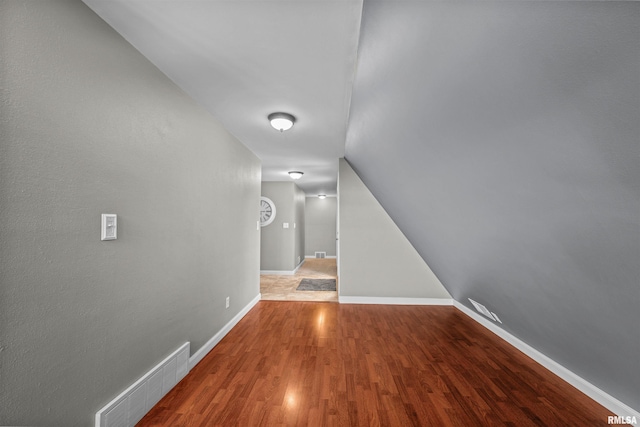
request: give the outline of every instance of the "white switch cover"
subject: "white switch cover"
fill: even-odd
[[[293,226],[293,228],[296,229],[296,224],[294,221]]]
[[[283,223],[283,227],[284,229],[288,229],[289,227],[289,223]]]
[[[101,240],[113,240],[117,239],[117,214],[102,214],[101,227]]]

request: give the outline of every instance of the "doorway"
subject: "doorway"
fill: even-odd
[[[338,302],[337,281],[337,270],[335,258],[307,258],[294,275],[280,275],[260,274],[260,288],[262,300],[295,301]],[[296,290],[302,279],[306,278],[311,279],[336,279],[336,291],[300,291]]]

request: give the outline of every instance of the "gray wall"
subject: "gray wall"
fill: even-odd
[[[340,284],[339,288],[340,296],[419,298],[452,298],[427,265],[345,160],[340,158],[338,179],[339,221]]]
[[[304,260],[306,239],[306,217],[305,213],[306,209],[306,196],[303,190],[301,190],[296,184],[294,187],[294,207],[295,213],[294,217],[296,226],[294,231],[295,245],[294,262],[298,265]]]
[[[191,342],[191,352],[196,351],[259,293],[259,234],[257,227],[261,162],[80,1],[0,1],[1,79],[0,142],[0,425],[92,426],[95,412],[186,340]],[[116,241],[100,242],[100,213],[118,213],[119,235]],[[225,296],[230,296],[231,308],[225,311]]]
[[[260,256],[261,260],[260,267],[261,271],[293,271],[299,263],[297,259],[304,260],[304,234],[305,230],[304,219],[304,204],[305,198],[304,193],[292,182],[262,182],[262,195],[272,200],[276,207],[276,218],[271,224],[261,228],[261,249]],[[289,229],[283,228],[283,223],[289,223]]]
[[[640,261],[640,2],[380,2],[364,3],[363,22],[346,149],[346,158],[456,300],[472,308],[466,298],[472,297],[499,315],[506,330],[626,404],[640,410]]]
[[[305,231],[306,239],[306,248],[305,253],[307,256],[314,257],[316,251],[325,251],[327,256],[336,256],[336,229],[337,207],[337,197],[328,197],[324,199],[320,199],[317,197],[307,197],[305,209],[306,215]]]

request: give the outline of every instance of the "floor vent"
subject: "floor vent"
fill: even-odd
[[[473,305],[476,309],[479,312],[494,321],[496,321],[496,319],[488,309],[483,305],[469,298],[469,300]]]
[[[315,252],[315,258],[326,258],[326,252]]]
[[[96,413],[95,427],[132,427],[170,390],[188,373],[188,363],[191,343],[187,342],[139,379],[113,400]]]

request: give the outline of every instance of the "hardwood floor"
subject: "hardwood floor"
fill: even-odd
[[[289,301],[317,301],[338,302],[338,295],[337,291],[297,291],[296,288],[299,284],[302,278],[337,279],[336,259],[323,258],[325,259],[307,258],[295,275],[288,276],[284,275],[260,275],[260,285],[262,300]]]
[[[515,349],[480,326],[453,307],[349,305],[303,302],[260,301],[228,334],[137,426],[145,426],[391,426],[504,426],[517,427],[540,426],[605,426],[610,412]]]

